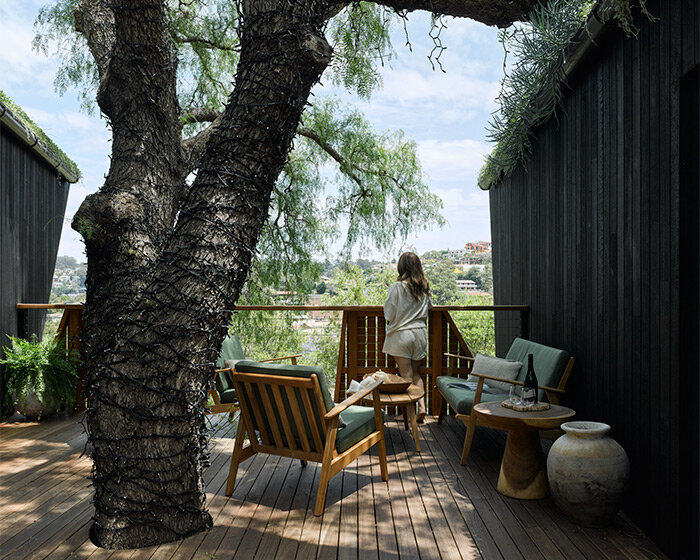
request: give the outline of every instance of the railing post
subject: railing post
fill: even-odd
[[[348,351],[347,355],[348,365],[348,369],[347,384],[356,379],[358,374],[358,335],[357,331],[358,321],[358,312],[353,310],[348,313]]]
[[[426,400],[430,391],[430,403],[433,416],[439,415],[441,401],[441,397],[435,385],[437,376],[441,375],[442,363],[442,340],[443,334],[442,330],[443,318],[443,311],[431,311],[432,329],[430,345],[431,351],[431,366],[429,379],[426,379]]]
[[[67,330],[67,336],[68,352],[75,351],[78,356],[79,364],[77,369],[78,375],[78,380],[76,390],[76,400],[74,412],[80,412],[85,410],[85,369],[80,358],[82,349],[82,333],[84,326],[83,308],[75,308],[71,309],[66,309],[63,313],[68,313]]]

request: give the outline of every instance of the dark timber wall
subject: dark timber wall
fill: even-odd
[[[16,303],[48,303],[69,189],[69,183],[9,130],[0,123],[0,348],[8,345],[7,335],[18,336],[18,317]],[[42,313],[34,311],[28,314],[24,334],[36,333],[42,335],[44,317]]]
[[[639,18],[639,39],[626,39],[617,29],[610,32],[578,72],[556,118],[536,130],[531,161],[490,191],[494,270],[495,304],[530,304],[530,338],[571,352],[577,359],[565,403],[578,410],[577,418],[607,422],[613,427],[610,435],[620,442],[630,456],[633,480],[623,510],[672,558],[696,558],[698,553],[698,405],[700,398],[698,391],[698,265],[700,261],[698,217],[699,115],[698,77],[700,16],[699,0],[649,1],[649,10],[660,19],[655,23]],[[505,352],[507,341],[498,334],[498,352]]]

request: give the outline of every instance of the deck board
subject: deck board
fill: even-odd
[[[236,423],[219,414],[211,420],[210,466],[204,471],[208,509],[213,519],[213,529],[177,542],[136,550],[113,551],[98,549],[88,539],[92,513],[89,458],[81,456],[86,439],[77,417],[21,426],[0,425],[0,559],[181,560],[212,558],[375,560],[443,559],[486,560],[639,560],[664,557],[622,514],[611,528],[595,529],[578,527],[563,516],[549,499],[530,501],[513,500],[498,493],[495,487],[506,437],[500,432],[479,427],[467,467],[459,465],[464,426],[449,416],[440,424],[430,418],[419,427],[422,452],[416,453],[413,439],[400,422],[388,417],[386,432],[389,481],[381,481],[376,448],[330,480],[324,516],[312,515],[321,467],[312,463],[303,468],[298,460],[258,455],[241,464],[233,494],[229,499],[224,493]]]

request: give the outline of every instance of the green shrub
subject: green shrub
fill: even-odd
[[[0,361],[5,367],[6,394],[14,400],[13,404],[19,403],[20,408],[25,404],[28,390],[33,390],[40,402],[45,406],[55,405],[66,410],[72,410],[75,403],[76,381],[77,383],[76,356],[67,354],[64,340],[51,338],[39,342],[34,334],[31,340],[22,339],[9,336],[12,345],[4,348],[5,358]]]

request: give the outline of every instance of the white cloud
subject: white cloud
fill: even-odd
[[[419,142],[418,149],[421,163],[425,172],[431,181],[448,182],[462,186],[469,187],[465,182],[474,181],[470,184],[475,184],[475,178],[483,164],[484,156],[492,149],[488,143],[467,139],[453,141],[427,140]]]

